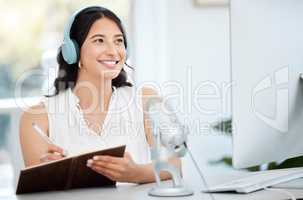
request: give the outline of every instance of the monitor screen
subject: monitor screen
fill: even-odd
[[[233,83],[232,94],[233,136],[233,165],[237,168],[243,168],[268,163],[272,161],[281,161],[293,157],[303,155],[303,82],[300,78],[300,74],[303,73],[303,1],[299,0],[260,0],[256,1],[248,0],[231,0],[230,7],[231,65]]]

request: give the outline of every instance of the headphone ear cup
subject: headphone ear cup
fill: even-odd
[[[69,64],[73,64],[77,62],[79,55],[79,47],[76,41],[75,41],[71,39],[64,41],[64,42],[62,46],[62,54],[65,61]]]
[[[74,50],[73,49],[74,55],[73,54],[74,58],[74,63],[77,63],[80,56],[80,52],[78,43],[74,40],[72,39]]]

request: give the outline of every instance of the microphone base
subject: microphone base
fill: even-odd
[[[151,196],[164,197],[172,197],[185,196],[189,196],[194,194],[195,193],[191,190],[184,187],[178,187],[166,188],[158,187],[158,186],[153,188],[147,193]]]

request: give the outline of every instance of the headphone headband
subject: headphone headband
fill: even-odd
[[[104,8],[99,6],[88,6],[81,8],[74,12],[70,18],[69,19],[69,20],[64,29],[64,39],[66,38],[70,38],[70,33],[72,25],[75,19],[79,13],[86,9],[91,8],[90,12],[91,11],[95,11],[104,10]],[[94,8],[96,9],[93,9]]]
[[[104,8],[99,6],[86,6],[74,12],[69,19],[64,29],[64,35],[62,47],[62,55],[65,61],[69,64],[74,64],[78,61],[79,55],[79,47],[76,41],[70,38],[70,36],[71,28],[75,19],[79,13],[86,9],[91,8],[89,11],[100,11],[104,10]]]

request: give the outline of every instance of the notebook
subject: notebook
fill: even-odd
[[[103,150],[90,152],[70,157],[65,158],[60,160],[52,161],[48,163],[44,163],[21,170],[16,191],[16,194],[39,192],[57,190],[65,190],[77,188],[99,187],[103,187],[114,186],[115,182],[100,174],[94,171],[90,168],[86,166],[87,160],[92,158],[95,155],[108,155],[118,157],[123,157],[125,149],[125,145]]]

